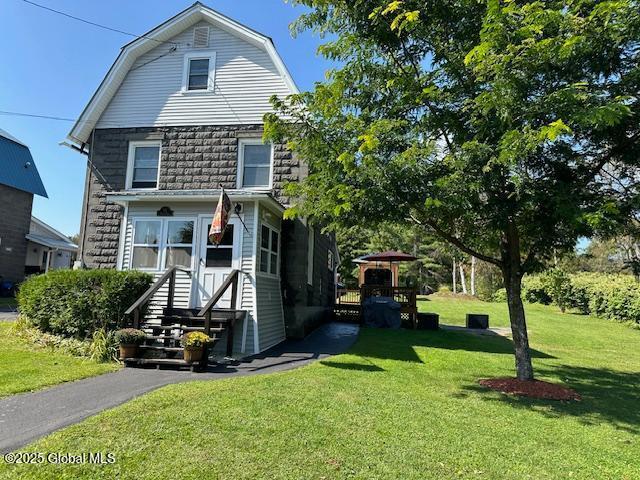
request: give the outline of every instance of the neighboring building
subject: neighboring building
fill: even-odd
[[[28,242],[25,269],[26,274],[45,273],[51,270],[71,268],[74,262],[78,248],[68,237],[35,217],[31,216],[29,232],[26,236]]]
[[[35,164],[28,147],[4,131],[0,129],[0,208],[2,212],[0,219],[0,279],[16,283],[22,281],[25,275],[25,264],[28,243],[27,238],[30,229],[31,213],[34,194],[48,197]]]
[[[283,213],[290,201],[282,192],[285,183],[302,179],[307,173],[306,166],[281,144],[262,144],[263,114],[272,111],[269,100],[272,95],[285,96],[298,90],[270,39],[222,15],[198,2],[124,47],[68,136],[74,148],[88,154],[89,166],[86,180],[79,259],[88,268],[145,269],[158,277],[172,265],[187,266],[188,272],[178,273],[175,306],[201,307],[234,268],[243,272],[238,293],[241,308],[250,313],[237,329],[235,350],[245,354],[257,353],[284,340],[286,336],[302,337],[329,314],[333,305],[337,253],[333,238],[299,220],[283,220]],[[230,228],[220,248],[209,245],[207,234],[222,185],[240,212],[232,216]]]

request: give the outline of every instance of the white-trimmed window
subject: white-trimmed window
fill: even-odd
[[[192,267],[194,233],[195,220],[174,218],[160,219],[134,219],[133,224],[133,240],[130,264],[131,268],[141,270],[150,270],[155,271],[175,266],[183,267],[188,269]]]
[[[144,270],[158,270],[160,258],[160,248],[162,229],[162,220],[136,220],[134,223],[134,233],[131,264],[132,268]]]
[[[273,146],[271,143],[265,144],[261,139],[242,139],[239,141],[238,164],[238,188],[261,189],[270,189],[272,185]]]
[[[260,258],[259,271],[267,274],[278,275],[279,257],[279,232],[268,225],[262,223],[261,230]]]
[[[192,263],[193,243],[194,225],[194,221],[188,220],[167,220],[166,236],[165,234],[166,241],[165,268],[176,266],[190,268]]]
[[[127,187],[134,189],[156,189],[158,185],[161,148],[161,141],[131,141],[129,145],[127,175]]]
[[[214,90],[215,80],[215,67],[216,53],[212,51],[193,51],[184,55],[184,66],[182,88],[182,92],[210,92]]]

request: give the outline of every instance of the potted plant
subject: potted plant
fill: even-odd
[[[202,360],[203,355],[206,344],[210,341],[210,338],[205,334],[201,332],[189,332],[182,336],[181,343],[184,348],[184,358],[186,362],[191,363],[198,362]]]
[[[141,330],[131,328],[119,329],[115,334],[115,338],[119,345],[120,355],[120,359],[135,358],[137,354],[138,346],[145,340],[146,334]]]

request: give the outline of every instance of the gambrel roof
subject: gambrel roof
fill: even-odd
[[[130,69],[138,58],[164,42],[170,43],[171,39],[188,28],[202,21],[206,21],[240,38],[265,51],[269,56],[286,85],[292,93],[297,93],[298,89],[270,38],[243,25],[198,2],[191,6],[165,22],[123,47],[119,55],[69,133],[67,138],[78,146],[86,143],[94,127],[118,90]]]

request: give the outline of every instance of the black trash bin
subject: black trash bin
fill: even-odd
[[[363,303],[363,321],[366,326],[381,328],[389,328],[398,329],[401,325],[401,305],[389,297],[368,297]]]
[[[483,314],[466,314],[466,328],[483,329],[487,329],[489,326],[489,315]]]
[[[421,312],[417,314],[417,328],[423,330],[439,330],[439,315],[434,313],[427,313]]]

